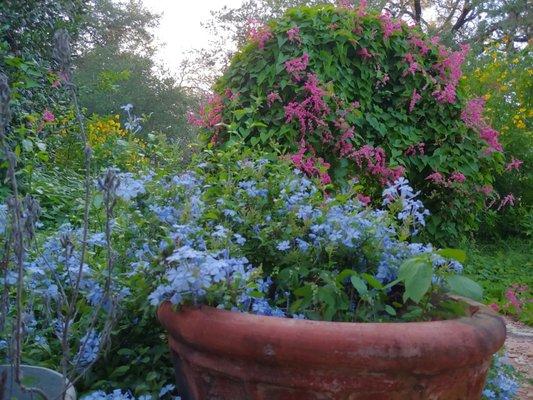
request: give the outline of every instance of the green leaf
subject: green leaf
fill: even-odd
[[[468,278],[464,276],[458,275],[453,275],[446,278],[448,284],[451,292],[456,294],[476,300],[482,300],[483,294],[483,290],[479,284]]]
[[[454,259],[463,264],[466,260],[466,252],[462,250],[458,249],[448,248],[444,248],[446,249],[441,249],[437,251],[438,254],[445,258],[452,259]]]
[[[394,316],[396,315],[396,310],[392,307],[389,305],[385,305],[385,310],[389,315]]]
[[[432,264],[427,256],[422,257],[416,257],[406,260],[400,267],[398,277],[404,283],[405,289],[403,296],[403,301],[405,302],[409,299],[413,300],[417,304],[428,291],[431,286],[433,271]]]
[[[355,275],[352,275],[350,279],[352,284],[359,294],[359,295],[363,296],[367,294],[368,290],[365,283],[362,279]]]
[[[364,273],[363,272],[362,276],[368,283],[369,285],[375,289],[383,289],[383,285],[377,279],[371,275]]]

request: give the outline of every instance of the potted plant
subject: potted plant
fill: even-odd
[[[492,356],[504,343],[506,326],[499,317],[482,305],[454,294],[479,298],[482,292],[479,286],[461,274],[463,254],[459,250],[441,249],[406,239],[422,229],[427,212],[406,179],[398,179],[384,189],[382,209],[367,208],[352,189],[334,195],[318,180],[311,180],[288,163],[271,156],[232,146],[226,151],[208,152],[195,169],[177,176],[166,187],[166,199],[150,207],[168,231],[169,239],[162,249],[159,285],[150,297],[152,304],[160,304],[157,316],[167,331],[176,369],[178,387],[184,399],[474,399],[480,397]]]

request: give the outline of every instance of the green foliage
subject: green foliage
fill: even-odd
[[[397,175],[404,167],[406,176],[415,188],[422,191],[422,200],[432,213],[428,223],[429,236],[440,242],[452,242],[467,232],[477,228],[484,205],[484,196],[478,191],[481,186],[492,183],[494,174],[502,169],[503,157],[499,152],[485,154],[486,144],[473,129],[468,128],[460,118],[465,102],[465,96],[458,89],[456,102],[436,101],[436,92],[443,90],[459,75],[460,52],[454,53],[431,43],[422,33],[402,25],[388,38],[383,38],[383,20],[373,14],[361,17],[354,11],[325,6],[311,8],[296,8],[258,31],[267,39],[262,49],[257,38],[238,53],[216,87],[218,95],[205,107],[198,123],[206,128],[206,138],[223,143],[243,140],[250,146],[269,148],[279,144],[283,153],[296,155],[307,170],[325,177],[328,171],[335,183],[342,187],[349,185],[349,178],[356,177],[363,185],[364,193],[379,199],[383,181]],[[361,155],[365,147],[385,152],[386,161],[380,173]],[[298,73],[288,73],[286,63],[308,54],[309,64]],[[443,174],[445,182],[437,185],[427,177],[435,171]],[[453,59],[455,66],[445,68],[445,75],[437,73],[439,63],[446,63],[446,59]],[[289,40],[287,32],[296,26],[299,30],[299,40]],[[452,182],[449,178],[454,173],[463,174],[467,180],[463,183]],[[426,55],[411,41],[419,39],[429,48]],[[414,90],[422,97],[410,111]],[[411,64],[406,59],[413,56],[416,73],[407,72]],[[291,117],[286,107],[292,105],[300,108]],[[304,85],[314,86],[314,99],[310,89]],[[317,85],[313,84],[313,76],[317,76]],[[296,113],[306,114],[298,120]],[[372,160],[374,166],[380,162]]]
[[[100,115],[121,114],[120,107],[128,103],[134,104],[136,114],[145,115],[146,119],[143,124],[145,132],[162,132],[175,141],[189,142],[193,140],[196,131],[186,120],[187,110],[196,104],[194,97],[181,88],[173,77],[163,72],[153,73],[158,69],[151,58],[133,53],[121,51],[113,47],[106,46],[93,48],[77,60],[77,68],[74,75],[75,80],[80,89],[81,105],[86,108],[89,114],[95,113]]]
[[[501,212],[496,212],[493,208],[486,213],[480,232],[482,236],[502,238],[508,235],[524,235],[531,236],[533,229],[533,129],[532,121],[533,115],[533,86],[531,78],[532,70],[532,55],[529,46],[518,52],[501,51],[496,45],[487,48],[482,54],[470,60],[463,84],[468,93],[474,97],[483,95],[486,101],[485,111],[487,118],[491,120],[494,128],[501,132],[501,141],[508,153],[513,157],[524,162],[519,169],[510,171],[496,178],[494,185],[497,193],[505,194],[512,193],[517,200],[515,206],[507,208]]]
[[[533,310],[531,301],[533,284],[533,271],[532,252],[533,244],[530,239],[510,238],[490,243],[469,243],[468,260],[465,264],[465,274],[469,275],[483,286],[485,303],[493,303],[498,305],[501,311],[506,312],[519,318],[529,324],[533,324]],[[510,307],[507,291],[512,289],[513,285],[526,285],[528,290],[524,293],[523,306],[520,311]]]

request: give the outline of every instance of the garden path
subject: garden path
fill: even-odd
[[[518,398],[521,400],[533,400],[533,328],[516,321],[506,318],[507,332],[507,337],[505,345],[511,364],[515,366],[524,376],[524,381],[521,386]]]

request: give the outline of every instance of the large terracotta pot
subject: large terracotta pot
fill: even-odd
[[[268,317],[225,311],[203,306],[174,311],[170,303],[163,303],[158,310],[158,318],[169,334],[170,347],[175,364],[177,383],[185,400],[321,400],[325,399],[364,400],[429,400],[433,399],[460,400],[480,399],[491,357],[504,343],[506,332],[504,321],[484,306],[471,307],[471,316],[445,321],[406,323],[358,323],[324,322]]]

